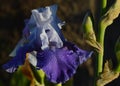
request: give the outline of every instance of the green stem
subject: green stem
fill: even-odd
[[[98,43],[101,45],[102,49],[101,50],[97,55],[97,63],[98,61],[97,70],[97,74],[99,77],[99,73],[103,72],[102,71],[103,64],[103,60],[104,48],[104,40],[105,30],[106,26],[105,28],[104,24],[101,23],[103,22],[100,22],[99,27],[99,29],[97,39]]]
[[[105,28],[106,28],[102,22],[101,20],[99,23],[98,29],[97,42],[100,44],[102,49],[101,50],[97,55],[97,75],[98,77],[100,72],[101,73],[102,72],[103,62],[104,46],[104,42]],[[100,15],[101,13],[100,17],[101,16],[105,13],[107,4],[107,0],[101,0],[101,5],[100,10],[101,8],[100,12],[101,10]]]
[[[38,83],[42,85],[40,86],[45,86],[45,82],[44,81],[45,77],[45,73],[41,70],[36,70],[36,68],[31,65],[31,68],[36,80],[37,80]]]
[[[60,83],[58,84],[54,85],[56,86],[62,86],[62,84]]]
[[[41,70],[37,70],[38,75],[39,73],[40,80],[40,84],[43,85],[45,84],[44,80],[45,76],[45,73]]]

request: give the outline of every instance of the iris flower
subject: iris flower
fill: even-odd
[[[23,36],[21,40],[18,43],[16,47],[10,55],[11,56],[13,57],[10,61],[3,65],[3,67],[7,72],[12,73],[16,71],[16,70],[19,66],[24,64],[26,58],[26,54],[28,54],[28,58],[30,63],[38,69],[42,69],[45,73],[48,80],[54,83],[63,83],[71,78],[75,73],[78,66],[84,62],[91,56],[92,52],[90,52],[80,49],[79,47],[72,43],[67,41],[64,37],[61,31],[61,28],[64,23],[56,15],[57,9],[57,5],[51,5],[53,6],[49,6],[42,8],[32,10],[32,14],[30,18],[26,21],[26,25],[23,31]]]

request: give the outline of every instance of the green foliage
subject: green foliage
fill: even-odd
[[[14,73],[10,82],[10,86],[29,86],[30,85],[30,81],[25,77],[20,69],[18,71]]]

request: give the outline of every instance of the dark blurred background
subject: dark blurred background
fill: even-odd
[[[22,36],[22,31],[25,25],[24,22],[25,19],[29,18],[31,14],[31,10],[36,8],[50,5],[54,4],[58,4],[58,11],[57,13],[60,18],[65,21],[66,21],[66,23],[62,30],[65,36],[68,40],[73,42],[77,44],[79,46],[84,49],[88,49],[88,47],[83,43],[85,42],[80,40],[82,40],[81,25],[82,22],[86,12],[90,9],[92,14],[93,14],[95,24],[97,23],[99,15],[99,12],[97,11],[99,7],[99,0],[8,0],[0,0],[0,66],[3,64],[12,58],[8,56],[12,50],[13,50],[18,41]],[[106,32],[105,37],[105,59],[109,59],[112,58],[113,63],[116,64],[116,57],[114,51],[114,46],[117,39],[120,34],[120,24],[119,26],[120,20],[120,15],[113,23],[113,24],[109,26]],[[94,68],[95,63],[94,61],[95,57],[94,56],[78,68],[77,72],[74,77],[75,78],[74,82],[74,86],[93,86],[93,82]],[[0,82],[3,82],[3,86],[9,86],[9,82],[12,76],[4,71],[1,67],[0,68]],[[120,78],[119,78],[105,86],[120,86]],[[114,1],[115,0],[108,0],[108,8]]]

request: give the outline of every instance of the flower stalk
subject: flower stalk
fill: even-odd
[[[104,37],[106,28],[113,23],[113,20],[117,18],[120,12],[120,5],[119,7],[120,0],[116,0],[115,2],[109,9],[101,18],[99,23],[98,30],[97,40],[100,44],[102,48],[102,51],[100,53],[99,52],[97,56],[98,60],[98,64],[97,68],[98,66],[97,72],[98,76],[100,72],[101,74],[103,66],[103,61],[104,47]]]
[[[101,46],[101,50],[97,55],[97,63],[98,61],[97,69],[98,67],[97,71],[97,75],[100,75],[98,74],[102,72],[103,65],[103,61],[104,47],[104,38],[105,32],[105,28],[103,24],[99,24],[99,27],[97,39],[98,42]]]

